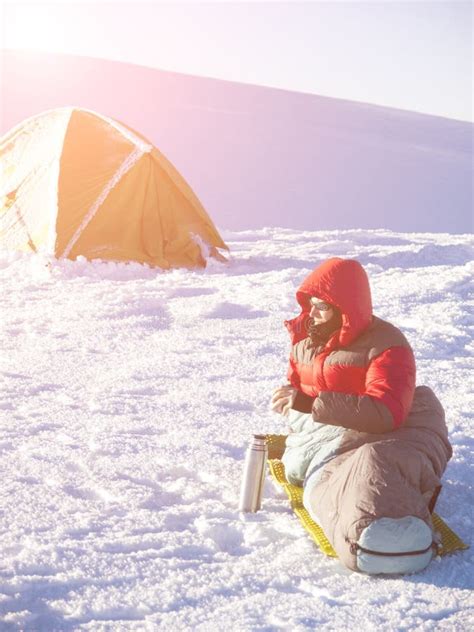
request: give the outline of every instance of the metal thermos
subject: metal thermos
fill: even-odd
[[[239,511],[244,512],[257,512],[261,507],[261,503],[265,474],[266,463],[268,451],[266,439],[266,435],[254,435],[247,450],[244,465],[240,496]]]

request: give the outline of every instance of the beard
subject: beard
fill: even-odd
[[[342,325],[342,316],[340,310],[333,306],[333,314],[330,320],[316,325],[313,318],[308,318],[306,326],[311,342],[311,347],[316,347],[325,344],[329,339]]]

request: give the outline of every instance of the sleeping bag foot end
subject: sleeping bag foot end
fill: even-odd
[[[402,518],[382,518],[375,520],[363,530],[357,542],[350,542],[350,552],[356,556],[357,566],[359,571],[370,574],[408,574],[418,572],[424,569],[436,554],[437,547],[433,540],[433,534],[431,529],[422,519],[412,516],[406,516]]]

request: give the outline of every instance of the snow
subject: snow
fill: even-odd
[[[472,529],[471,419],[472,415],[472,308],[473,238],[468,235],[397,233],[386,230],[303,231],[267,227],[259,230],[221,231],[233,254],[228,265],[212,261],[205,271],[159,271],[135,264],[51,260],[40,254],[0,253],[2,284],[0,470],[2,476],[0,591],[1,630],[220,630],[339,630],[364,628],[368,630],[468,630],[474,622],[473,549],[433,561],[426,570],[413,576],[381,579],[355,574],[320,553],[291,512],[284,494],[267,479],[261,512],[244,516],[237,512],[240,480],[246,443],[253,432],[285,432],[284,420],[269,410],[269,392],[284,381],[289,340],[282,320],[297,314],[294,289],[311,269],[330,256],[355,257],[366,267],[372,285],[375,314],[400,326],[413,346],[418,362],[418,383],[433,387],[445,407],[454,454],[446,472],[437,511],[467,543]]]

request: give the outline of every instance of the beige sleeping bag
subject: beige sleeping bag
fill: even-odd
[[[289,435],[283,461],[288,480],[293,483],[304,484],[304,503],[311,516],[320,524],[340,559],[349,569],[371,573],[406,573],[419,571],[429,563],[436,551],[436,535],[432,529],[431,514],[441,484],[440,480],[452,452],[448,439],[443,407],[431,389],[420,385],[416,390],[410,413],[402,427],[386,434],[372,434],[317,423],[310,414],[291,411],[290,425],[293,432]]]

